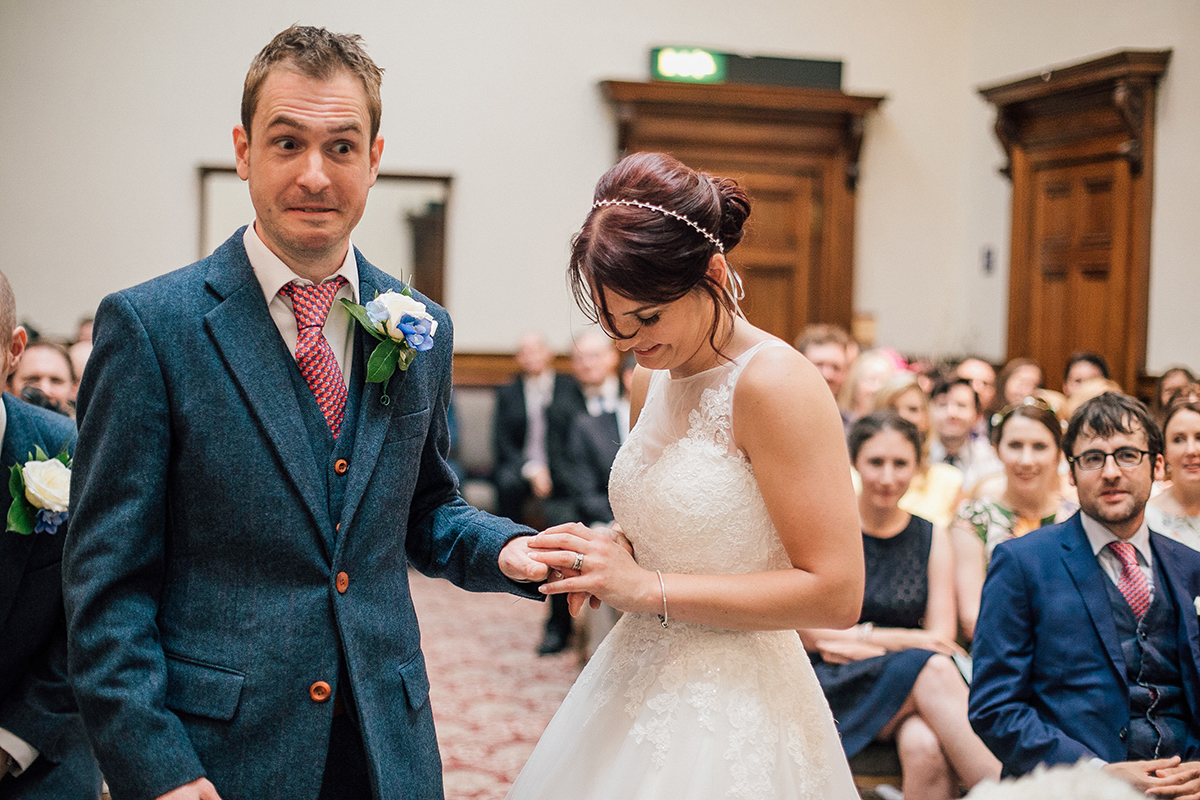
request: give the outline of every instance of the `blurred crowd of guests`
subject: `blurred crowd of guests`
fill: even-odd
[[[79,322],[75,336],[68,341],[40,335],[35,327],[26,322],[14,330],[13,346],[21,350],[13,372],[8,376],[6,390],[29,404],[74,417],[75,401],[80,379],[92,349],[92,319],[88,316]]]

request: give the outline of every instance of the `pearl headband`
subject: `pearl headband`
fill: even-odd
[[[725,248],[717,237],[690,219],[674,211],[655,205],[639,201],[631,200],[617,199],[615,200],[602,200],[594,202],[592,208],[595,209],[607,206],[625,206],[642,208],[654,211],[681,221],[692,228],[706,239],[721,253],[725,253]]]

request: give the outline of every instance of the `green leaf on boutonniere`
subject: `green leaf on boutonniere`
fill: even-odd
[[[394,372],[401,357],[402,348],[400,343],[390,339],[384,339],[375,348],[368,361],[366,382],[383,382],[389,379]]]
[[[387,337],[376,330],[375,325],[371,320],[366,311],[364,306],[355,303],[345,298],[341,298],[340,301],[351,315],[359,324],[364,330],[378,340],[385,340]]]
[[[29,535],[33,533],[36,513],[31,504],[24,498],[25,490],[21,464],[13,464],[10,475],[9,487],[12,501],[8,510],[6,522],[6,529],[22,535]]]
[[[42,450],[40,446],[35,445],[35,451],[31,456],[29,460],[33,460],[42,461],[48,460],[48,455]]]

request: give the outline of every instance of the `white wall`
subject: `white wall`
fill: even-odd
[[[735,6],[718,0],[608,0],[604,2],[348,0],[340,10],[315,0],[267,3],[142,0],[89,4],[64,0],[0,0],[0,265],[14,284],[22,314],[47,332],[64,334],[108,292],[193,261],[199,248],[197,165],[232,165],[231,130],[237,120],[241,82],[250,59],[274,33],[295,21],[363,33],[373,57],[384,67],[384,171],[453,175],[447,292],[460,350],[505,350],[528,327],[543,327],[562,349],[583,320],[572,304],[563,277],[569,238],[584,216],[594,181],[615,159],[615,125],[596,85],[603,78],[645,80],[650,47],[683,42],[748,53],[845,59],[845,90],[889,97],[868,127],[859,194],[855,307],[878,317],[879,340],[915,353],[973,349],[993,357],[1003,356],[1008,185],[994,173],[1002,157],[991,137],[991,111],[975,96],[975,86],[1120,46],[1176,47],[1160,110],[1158,191],[1156,214],[1151,365],[1179,359],[1200,366],[1200,355],[1158,315],[1178,316],[1186,299],[1171,288],[1200,281],[1183,256],[1197,252],[1197,226],[1184,223],[1200,189],[1188,136],[1200,127],[1200,108],[1176,86],[1194,86],[1200,25],[1193,0],[1091,3],[1087,31],[1071,35],[1029,26],[1066,21],[1080,6],[1067,0],[850,0],[748,0]],[[987,243],[997,248],[997,273],[981,276],[978,250]]]

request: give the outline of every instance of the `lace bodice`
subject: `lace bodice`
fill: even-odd
[[[634,546],[638,561],[645,568],[679,573],[734,574],[785,568],[791,564],[770,520],[750,463],[732,440],[732,397],[742,369],[764,347],[788,345],[773,339],[754,345],[732,361],[684,379],[674,379],[665,371],[653,373],[640,419],[614,461],[609,486],[613,514]]]
[[[511,800],[543,800],[562,796],[564,785],[585,800],[619,797],[634,800],[685,797],[707,800],[858,800],[826,701],[795,631],[744,631],[673,620],[664,629],[654,613],[625,613],[599,647],[564,702],[512,790]],[[732,399],[742,370],[763,347],[786,345],[772,339],[751,348],[731,362],[682,380],[663,372],[653,374],[642,413],[614,462],[609,484],[611,504],[643,567],[668,573],[738,574],[790,567],[788,556],[771,522],[751,465],[732,437]]]

